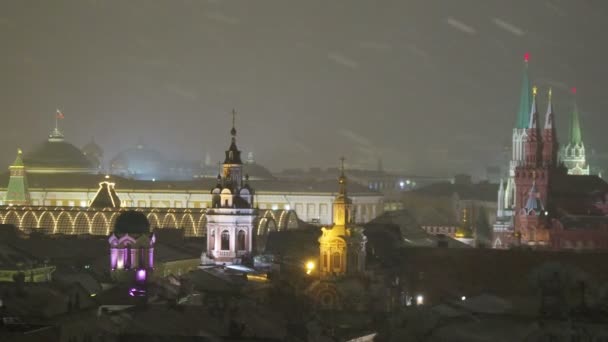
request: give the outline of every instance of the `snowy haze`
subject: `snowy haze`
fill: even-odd
[[[61,108],[66,116],[62,123],[67,139],[80,147],[93,137],[105,150],[106,161],[124,148],[135,146],[140,136],[146,144],[176,159],[203,159],[206,151],[217,161],[229,144],[230,110],[237,108],[238,146],[246,152],[253,151],[258,161],[273,170],[295,167],[336,166],[342,154],[351,166],[374,168],[381,157],[385,167],[415,173],[446,174],[474,171],[497,160],[497,154],[510,143],[511,129],[515,121],[524,52],[531,52],[530,76],[540,88],[540,105],[544,114],[546,89],[552,86],[560,138],[564,141],[571,102],[567,88],[577,86],[584,138],[588,146],[601,149],[607,102],[604,92],[608,51],[604,43],[608,3],[601,1],[504,1],[500,0],[418,1],[262,1],[95,1],[73,0],[33,1],[7,0],[0,2],[0,112],[4,128],[0,140],[0,161],[6,166],[13,159],[18,146],[26,151],[44,139],[53,124],[55,108]]]

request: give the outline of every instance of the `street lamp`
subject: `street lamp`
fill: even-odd
[[[309,275],[311,274],[315,267],[315,265],[314,261],[308,261],[305,265],[306,270],[306,274]]]

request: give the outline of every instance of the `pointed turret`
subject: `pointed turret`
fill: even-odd
[[[544,129],[548,129],[552,130],[555,128],[554,121],[554,115],[552,101],[552,90],[550,87],[548,94],[548,102],[546,115],[545,120],[545,124]]]
[[[539,124],[539,117],[537,105],[536,101],[537,89],[536,87],[533,87],[533,96],[532,103],[530,111],[530,119],[525,138],[524,146],[526,161],[527,166],[537,166],[541,158],[541,141],[542,139]]]
[[[571,146],[579,145],[583,146],[579,115],[576,99],[574,99],[572,115],[571,115],[569,135],[569,142]],[[573,88],[572,92],[574,96],[576,93],[576,88]]]
[[[236,112],[233,108],[232,113],[232,127],[230,131],[231,136],[231,144],[229,148],[226,152],[224,164],[243,164],[240,157],[240,153],[241,153],[238,149],[236,145],[236,139],[237,131],[235,125],[235,120]]]
[[[233,191],[241,188],[242,178],[242,170],[241,151],[237,148],[236,141],[236,136],[237,132],[235,122],[236,112],[233,108],[232,113],[232,127],[230,131],[231,137],[231,143],[228,150],[225,153],[225,159],[223,165],[223,171],[224,186],[232,188]]]
[[[581,175],[589,175],[589,166],[586,161],[585,147],[582,138],[579,114],[576,100],[574,97],[573,108],[570,120],[569,135],[569,141],[564,147],[562,151],[561,159],[568,170],[568,174]],[[572,88],[573,97],[576,96],[576,88]]]
[[[531,106],[532,98],[531,85],[529,80],[528,71],[529,53],[524,54],[524,64],[522,82],[519,107],[517,118],[516,127],[514,128],[523,129],[528,128],[529,120],[529,110]]]
[[[6,203],[10,205],[30,205],[30,197],[25,167],[23,162],[21,149],[18,149],[17,155],[15,160],[9,168],[10,176],[5,199]]]
[[[347,196],[347,179],[345,175],[344,162],[346,158],[341,157],[341,171],[340,175],[338,179],[339,187],[338,193],[334,201],[333,209],[334,213],[334,224],[337,226],[346,226],[350,221],[350,215],[351,207],[350,209],[351,200]]]
[[[505,206],[504,207],[505,190],[503,184],[504,183],[502,178],[501,178],[498,192],[497,207],[497,215],[498,217],[502,217],[504,213],[504,210]]]
[[[535,129],[539,127],[538,120],[539,122],[539,117],[537,105],[536,100],[537,91],[537,87],[535,86],[534,85],[532,95],[533,93],[532,102],[529,112],[529,120],[527,128],[530,129]]]
[[[552,167],[557,165],[558,142],[555,124],[555,114],[553,110],[552,99],[552,91],[553,90],[549,89],[548,96],[548,102],[547,111],[545,119],[545,123],[543,133],[543,164]]]
[[[118,208],[121,206],[121,202],[116,192],[114,183],[107,181],[103,181],[99,183],[99,188],[96,194],[92,200],[89,206],[91,208],[99,208],[97,209],[106,208]]]

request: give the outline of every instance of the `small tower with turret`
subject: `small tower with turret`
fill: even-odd
[[[581,128],[578,107],[575,99],[574,100],[570,123],[569,136],[569,140],[561,152],[561,159],[568,170],[568,173],[574,175],[589,175],[589,166],[586,161],[586,156],[585,147],[582,138]],[[576,94],[576,88],[572,88],[572,93],[574,97]]]
[[[253,251],[253,241],[254,223],[257,218],[257,211],[253,204],[254,192],[248,183],[248,175],[243,176],[243,164],[241,160],[241,153],[236,144],[236,132],[235,121],[236,113],[233,109],[232,116],[231,143],[225,154],[225,159],[221,169],[222,173],[218,175],[216,186],[211,190],[212,200],[212,207],[207,210],[207,246],[206,257],[203,257],[203,264],[211,262],[218,264],[229,264],[240,263],[244,257],[251,255]]]
[[[9,168],[10,176],[5,199],[6,204],[11,205],[30,205],[30,197],[25,166],[22,159],[22,153],[21,149],[18,149],[16,158],[12,165]]]
[[[362,273],[365,269],[366,252],[365,247],[367,239],[363,232],[363,228],[352,224],[352,201],[347,195],[347,180],[344,170],[344,157],[341,160],[341,174],[338,180],[339,190],[333,204],[333,225],[330,227],[325,227],[321,228],[322,234],[318,241],[320,245],[320,253],[319,270],[322,277]]]

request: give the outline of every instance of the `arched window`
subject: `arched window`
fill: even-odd
[[[332,255],[332,268],[335,269],[339,269],[341,266],[341,257],[340,253],[336,252],[335,251]]]
[[[221,234],[221,250],[230,250],[230,234],[227,230],[223,230]]]
[[[323,267],[324,269],[328,269],[329,267],[329,255],[326,251],[323,255]]]
[[[242,251],[242,250],[246,250],[246,242],[245,237],[246,239],[246,235],[245,231],[241,230],[240,230],[237,235],[237,250]]]
[[[208,251],[216,250],[215,249],[215,230],[212,230],[210,234],[210,236],[208,240]]]

